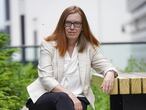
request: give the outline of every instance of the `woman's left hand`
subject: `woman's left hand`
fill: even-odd
[[[108,94],[110,93],[113,88],[114,81],[114,77],[115,75],[114,71],[108,71],[105,76],[102,84],[101,87],[103,91],[104,92]]]

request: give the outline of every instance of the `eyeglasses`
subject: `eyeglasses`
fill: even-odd
[[[67,27],[71,27],[73,23],[73,26],[76,28],[80,28],[82,24],[81,22],[75,21],[76,22],[69,21],[65,21],[65,22],[64,26]]]

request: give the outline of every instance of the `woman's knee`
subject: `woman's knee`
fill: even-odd
[[[58,102],[60,103],[64,103],[68,104],[73,105],[73,101],[71,99],[68,95],[69,94],[63,93],[65,92],[60,92],[58,98]]]
[[[59,94],[58,92],[59,97],[57,102],[56,105],[56,109],[59,110],[74,110],[74,106],[73,102],[69,96],[65,93],[64,92],[60,92]]]
[[[59,99],[70,99],[68,95],[69,94],[67,94],[63,92],[59,92],[58,95],[59,95]]]

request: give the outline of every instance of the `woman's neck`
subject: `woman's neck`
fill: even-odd
[[[68,41],[68,46],[70,47],[74,47],[76,44],[77,40],[70,40],[72,41]]]

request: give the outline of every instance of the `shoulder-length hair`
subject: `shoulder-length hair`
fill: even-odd
[[[85,14],[81,8],[76,6],[72,6],[67,8],[63,11],[63,12],[60,18],[56,28],[52,35],[47,37],[45,40],[48,41],[53,41],[55,40],[57,44],[56,47],[59,51],[60,56],[64,56],[68,48],[68,44],[66,34],[65,36],[65,31],[64,24],[66,19],[68,15],[76,13],[79,13],[82,19],[82,30],[78,39],[78,44],[77,42],[78,50],[79,52],[83,52],[85,50],[87,43],[90,43],[93,47],[95,46],[99,46],[100,43],[99,42],[93,35],[91,31]]]

